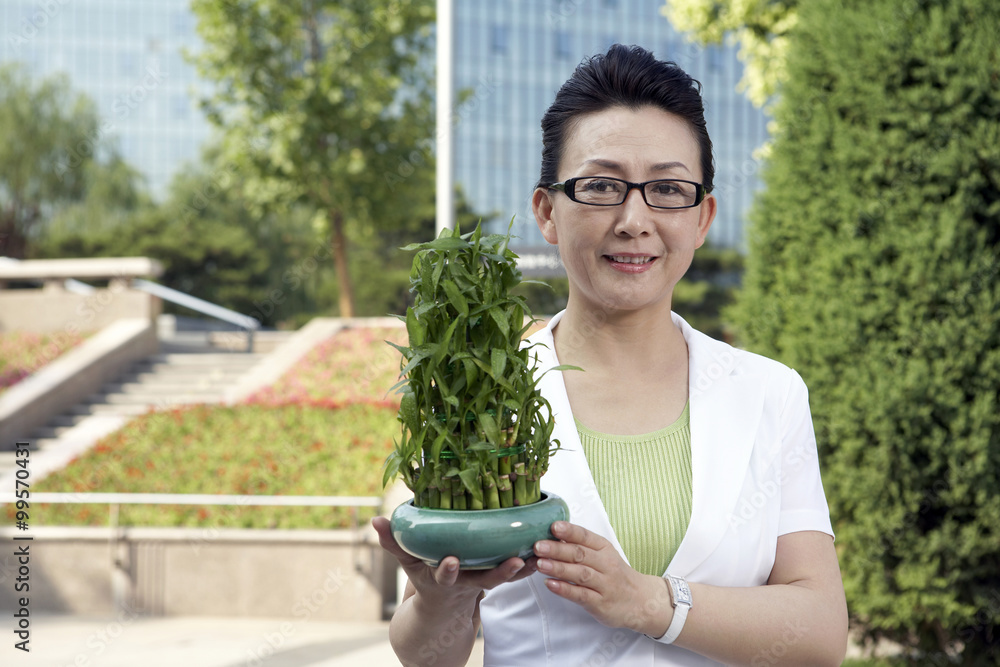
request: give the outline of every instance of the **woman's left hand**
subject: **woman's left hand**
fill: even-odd
[[[555,594],[581,606],[597,620],[608,627],[624,627],[655,637],[663,636],[672,619],[673,611],[666,582],[662,578],[639,573],[627,564],[608,540],[578,525],[560,521],[552,524],[551,531],[559,541],[547,540],[536,542],[534,550],[538,557],[537,570],[542,574],[553,578],[545,580],[547,587]]]

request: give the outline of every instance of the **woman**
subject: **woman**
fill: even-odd
[[[672,293],[711,226],[718,205],[711,194],[714,169],[698,84],[673,64],[660,62],[642,48],[617,46],[583,63],[563,86],[543,119],[543,169],[532,207],[543,237],[558,247],[570,282],[567,307],[536,337],[542,369],[561,363],[582,367],[586,372],[547,373],[540,387],[552,405],[562,449],[552,460],[542,485],[569,502],[572,522],[552,525],[556,540],[539,541],[529,562],[514,558],[489,572],[459,572],[453,558],[432,570],[400,550],[382,518],[373,522],[384,547],[396,556],[411,580],[389,630],[393,646],[405,665],[464,665],[482,619],[486,666],[781,664],[840,665],[846,649],[846,605],[818,463],[805,385],[796,373],[778,363],[731,347],[700,334],[671,312]]]

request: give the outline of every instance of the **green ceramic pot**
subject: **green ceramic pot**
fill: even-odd
[[[411,499],[395,509],[391,518],[391,528],[394,538],[405,551],[435,568],[446,555],[458,557],[462,569],[489,569],[513,557],[527,558],[533,555],[533,544],[539,540],[554,539],[549,528],[554,521],[569,521],[569,507],[559,496],[542,492],[541,501],[524,506],[496,509],[474,510],[446,510],[415,507]]]

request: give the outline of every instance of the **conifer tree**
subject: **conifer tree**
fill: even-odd
[[[1000,4],[989,0],[906,0],[870,3],[859,0],[817,0],[799,5],[799,22],[788,51],[788,77],[775,113],[779,132],[752,217],[745,284],[731,315],[746,346],[796,367],[808,383],[824,475],[853,624],[872,638],[887,637],[907,646],[920,664],[1000,665],[1000,260]]]

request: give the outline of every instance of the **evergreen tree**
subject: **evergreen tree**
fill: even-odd
[[[910,0],[870,3],[857,0],[816,0],[799,6],[799,22],[788,51],[788,73],[775,114],[779,130],[752,220],[745,286],[731,315],[747,347],[795,366],[808,383],[824,475],[853,623],[871,638],[887,637],[905,645],[920,664],[1000,664],[1000,309],[1000,5],[990,0]]]

